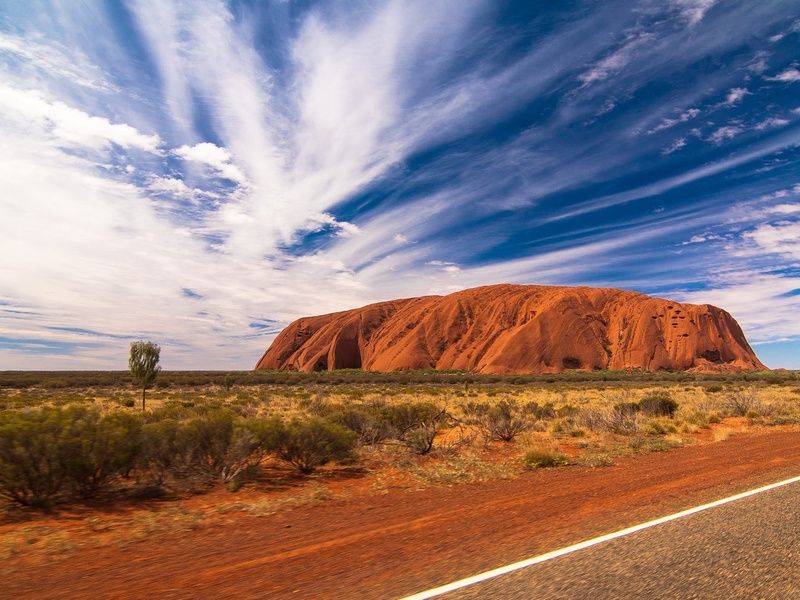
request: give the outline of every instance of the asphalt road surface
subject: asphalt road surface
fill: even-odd
[[[444,600],[497,598],[508,599],[564,599],[695,598],[800,599],[800,482],[781,487],[647,529],[440,596]]]

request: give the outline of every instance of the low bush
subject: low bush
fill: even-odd
[[[71,441],[67,434],[70,418],[63,409],[45,409],[31,412],[9,412],[0,414],[0,495],[23,505],[36,506],[49,506],[60,491],[65,479],[64,461]]]
[[[612,455],[608,452],[590,451],[580,456],[577,462],[580,466],[592,467],[593,468],[613,466],[615,463]]]
[[[276,457],[290,464],[303,473],[311,473],[318,467],[333,461],[346,461],[353,458],[357,437],[355,433],[342,426],[317,417],[304,421],[294,420],[285,425],[276,437],[274,450]]]
[[[669,433],[677,433],[677,428],[671,420],[664,418],[656,418],[658,419],[653,419],[644,424],[642,428],[642,432],[647,435],[663,435]]]
[[[278,446],[283,435],[283,425],[277,420],[260,421],[255,419],[244,421],[236,417],[232,412],[224,410],[215,410],[186,423],[178,433],[184,439],[180,441],[180,446],[187,449],[190,454],[189,464],[200,474],[219,479],[223,482],[229,482],[240,476],[245,470],[260,463],[267,452]]]
[[[73,493],[84,498],[92,497],[105,488],[113,477],[120,475],[127,476],[137,463],[141,444],[142,423],[138,416],[128,413],[118,412],[101,417],[96,410],[73,410],[75,418],[71,422],[68,435],[70,440],[69,446],[63,458],[66,478]]]
[[[681,446],[682,442],[675,439],[671,439],[666,437],[654,436],[635,436],[628,446],[634,453],[643,454],[655,452],[664,452]]]
[[[101,416],[97,410],[76,406],[64,408],[50,408],[21,412],[0,413],[0,495],[24,505],[47,506],[53,503],[62,492],[88,498],[103,489],[114,476],[127,474],[136,464],[140,439],[141,423],[136,416],[123,413]]]
[[[178,479],[189,475],[192,458],[192,451],[188,444],[189,438],[183,432],[184,424],[172,418],[166,418],[161,420],[144,424],[142,430],[140,454],[140,464],[143,470],[151,474],[155,480],[156,485],[161,486],[169,475]]]
[[[552,468],[569,464],[569,460],[567,456],[556,450],[544,448],[533,448],[526,452],[522,460],[526,469]]]
[[[328,411],[325,416],[328,420],[339,424],[356,433],[359,443],[363,445],[375,445],[390,439],[393,434],[393,428],[384,415],[385,406],[373,403],[339,407]]]
[[[498,441],[511,442],[521,433],[531,428],[532,424],[531,411],[526,410],[526,407],[520,406],[515,400],[502,400],[493,406],[486,403],[470,403],[465,407],[464,411],[467,416],[467,423],[477,427],[486,441]]]
[[[615,404],[612,408],[584,408],[578,416],[579,422],[593,431],[606,431],[619,434],[628,435],[638,432],[640,416],[638,403],[623,402]]]
[[[672,398],[668,392],[662,391],[656,391],[648,394],[638,402],[639,410],[644,414],[655,417],[673,417],[678,408],[678,403]]]
[[[755,388],[747,388],[741,390],[735,391],[729,394],[723,401],[723,408],[732,416],[743,417],[752,412],[756,412],[761,406]]]
[[[391,433],[391,437],[407,447],[417,454],[423,455],[428,453],[432,450],[435,437],[440,431],[451,419],[447,411],[427,402],[414,402],[387,406],[383,413],[383,418]]]
[[[555,437],[574,437],[578,438],[586,435],[585,431],[577,425],[576,420],[571,417],[558,419],[553,423],[551,431]]]

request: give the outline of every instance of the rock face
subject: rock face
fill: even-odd
[[[453,369],[484,373],[515,373],[558,372],[568,369],[615,369],[726,371],[767,369],[754,354],[737,322],[725,310],[709,305],[682,304],[629,291],[608,288],[566,287],[504,284],[469,289],[445,296],[430,296],[384,302],[338,313],[298,319],[281,332],[259,361],[255,369],[311,371],[351,368],[378,371],[429,369]]]

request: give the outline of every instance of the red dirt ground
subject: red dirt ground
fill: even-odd
[[[391,598],[422,590],[631,524],[799,473],[800,469],[800,431],[734,435],[721,443],[691,445],[669,452],[622,459],[610,468],[571,468],[527,473],[516,479],[352,498],[296,508],[265,517],[239,516],[227,523],[119,546],[88,548],[42,565],[26,565],[23,557],[5,562],[0,597],[6,598]]]

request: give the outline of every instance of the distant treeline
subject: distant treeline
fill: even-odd
[[[771,384],[794,384],[800,380],[800,371],[775,371],[705,374],[676,371],[585,371],[571,370],[556,374],[500,375],[486,375],[460,371],[435,371],[371,372],[354,369],[303,373],[284,371],[162,371],[156,383],[155,388],[218,386],[292,385],[387,384],[407,385],[420,384],[508,384],[512,385],[611,382],[629,383],[644,382],[666,383],[697,382],[761,382]],[[43,388],[47,389],[132,386],[133,382],[128,371],[0,371],[0,388]]]

